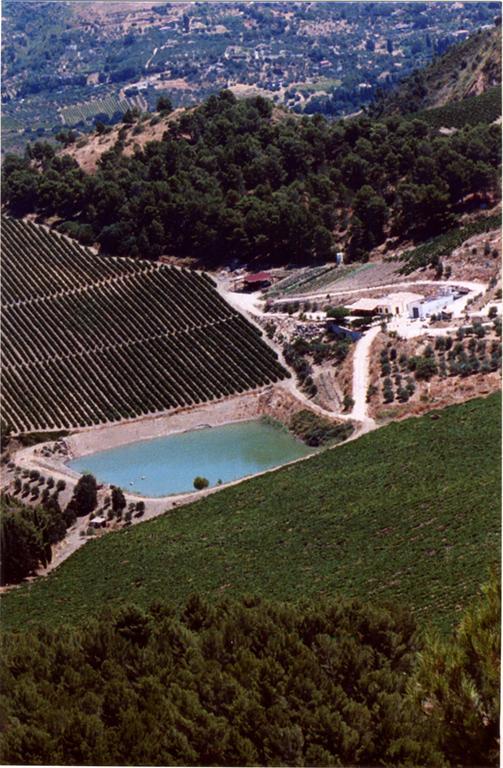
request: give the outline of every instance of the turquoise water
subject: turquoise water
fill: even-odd
[[[117,485],[128,491],[150,496],[161,496],[193,490],[193,480],[197,476],[208,478],[210,486],[217,485],[217,481],[228,482],[274,467],[315,452],[288,433],[262,421],[247,421],[211,428],[206,428],[138,442],[98,452],[70,461],[67,466],[80,473],[91,472],[99,482]]]

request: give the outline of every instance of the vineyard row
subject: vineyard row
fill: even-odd
[[[147,261],[135,261],[128,259],[107,259],[98,257],[91,251],[84,248],[63,236],[48,232],[43,228],[30,223],[22,222],[2,217],[2,304],[8,305],[41,297],[54,295],[65,290],[71,290],[105,280],[152,270],[156,267]]]
[[[242,316],[236,316],[221,325],[194,329],[180,336],[164,336],[120,347],[91,352],[65,359],[56,359],[23,367],[3,369],[3,401],[4,417],[16,432],[35,430],[64,429],[118,420],[200,403],[266,385],[284,377],[286,373],[277,360],[274,352],[264,344],[252,326]]]
[[[177,333],[216,322],[236,314],[216,292],[196,276],[192,279],[171,268],[163,268],[137,276],[131,276],[128,280],[91,287],[85,291],[56,296],[36,303],[5,308],[3,313],[4,363],[5,367],[44,360],[74,352],[136,340],[167,333]]]

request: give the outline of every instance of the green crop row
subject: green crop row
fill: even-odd
[[[206,402],[273,383],[288,374],[279,364],[276,353],[262,341],[260,333],[220,297],[207,275],[149,262],[100,258],[63,237],[32,224],[6,219],[3,228],[2,248],[3,318],[2,350],[3,356],[2,377],[3,417],[14,432],[68,429],[130,418]]]

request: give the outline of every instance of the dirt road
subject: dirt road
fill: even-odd
[[[351,414],[352,418],[361,422],[368,427],[375,426],[373,419],[370,419],[367,414],[367,404],[366,399],[369,380],[369,362],[371,346],[374,340],[380,331],[380,323],[370,328],[356,343],[353,358],[353,395],[354,405]]]
[[[327,299],[327,300],[341,296],[357,295],[369,291],[376,291],[392,289],[405,288],[410,289],[415,286],[426,285],[435,285],[440,288],[451,287],[456,287],[463,288],[468,290],[467,301],[476,294],[485,292],[488,287],[487,283],[457,280],[444,280],[446,281],[423,279],[425,280],[406,281],[348,290],[330,291],[322,291],[317,293],[299,294],[293,295],[283,299],[276,299],[274,304],[290,304],[295,301],[311,301],[317,299]]]

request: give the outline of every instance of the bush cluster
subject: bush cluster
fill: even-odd
[[[346,422],[335,424],[331,421],[308,410],[303,410],[296,413],[292,418],[290,424],[291,431],[308,445],[314,447],[340,442],[347,439],[352,433],[355,427],[350,423]]]

